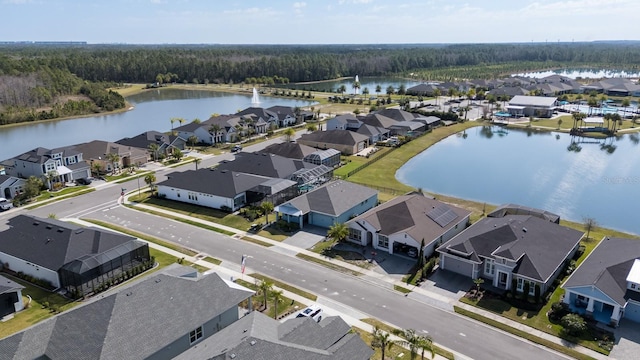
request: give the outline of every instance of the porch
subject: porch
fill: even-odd
[[[579,314],[583,316],[589,317],[600,323],[614,325],[612,326],[617,326],[620,316],[620,308],[619,306],[607,303],[594,298],[585,296],[571,292],[566,292],[563,301],[568,305],[571,312]]]

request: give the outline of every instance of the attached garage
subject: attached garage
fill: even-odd
[[[625,307],[624,318],[625,319],[640,323],[640,303],[638,303],[634,301],[629,301]]]
[[[473,277],[474,264],[455,257],[450,256],[446,254],[441,254],[440,265],[440,269],[446,270],[460,274],[469,277]]]

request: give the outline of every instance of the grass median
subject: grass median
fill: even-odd
[[[296,257],[312,262],[336,271],[355,276],[359,276],[363,274],[362,273],[350,269],[337,264],[331,263],[333,262],[323,260],[306,254],[298,253]]]

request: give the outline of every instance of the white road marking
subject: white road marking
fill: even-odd
[[[458,333],[462,336],[465,337],[467,336],[463,333]]]

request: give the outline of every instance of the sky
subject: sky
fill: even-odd
[[[354,44],[553,42],[609,40],[639,40],[640,36],[636,29],[640,5],[638,0],[422,0],[305,0],[86,0],[0,0],[0,41],[84,41],[91,43],[164,44]]]

